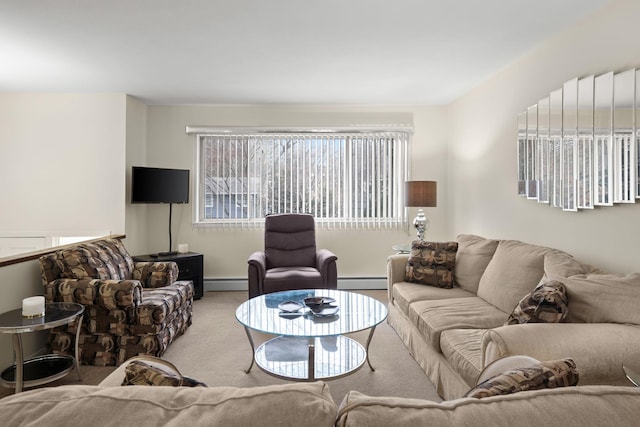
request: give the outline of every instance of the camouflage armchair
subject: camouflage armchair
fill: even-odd
[[[85,305],[84,319],[81,326],[79,347],[81,363],[92,365],[118,365],[134,355],[147,354],[159,357],[163,354],[170,343],[191,325],[194,289],[191,281],[176,281],[179,267],[173,262],[142,262],[134,263],[121,241],[116,239],[107,239],[88,243],[82,243],[39,258],[46,302],[75,302]],[[73,354],[77,324],[72,324],[50,330],[49,345],[52,352],[62,354]]]

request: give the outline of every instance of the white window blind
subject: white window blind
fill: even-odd
[[[205,225],[235,227],[255,227],[263,225],[265,215],[275,213],[309,213],[315,216],[317,226],[331,228],[366,228],[377,229],[400,228],[404,224],[403,185],[407,175],[407,154],[410,132],[354,132],[264,133],[253,132],[197,134],[198,192],[195,220],[196,225]]]

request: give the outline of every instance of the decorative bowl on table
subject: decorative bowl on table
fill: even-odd
[[[309,297],[304,299],[304,304],[311,309],[312,314],[320,316],[330,316],[334,315],[338,312],[339,308],[335,303],[337,301],[333,298],[329,297]]]
[[[288,313],[293,313],[298,312],[302,307],[303,309],[303,305],[296,301],[286,301],[279,304],[278,307],[281,312]]]

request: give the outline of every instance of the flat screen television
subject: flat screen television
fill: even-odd
[[[132,182],[131,203],[189,203],[189,170],[132,166]]]

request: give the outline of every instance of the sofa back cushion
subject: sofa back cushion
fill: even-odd
[[[552,426],[574,427],[597,426],[635,426],[640,418],[640,389],[632,387],[594,386],[583,386],[579,387],[565,387],[523,392],[484,399],[464,398],[442,402],[396,397],[386,397],[368,396],[356,391],[347,393],[339,409],[336,427],[365,426],[373,427],[386,426],[456,427],[461,426],[508,426],[529,427]]]
[[[273,426],[290,426],[311,425],[321,427],[333,427],[336,415],[336,406],[332,399],[327,385],[322,382],[297,383],[247,388],[225,387],[150,387],[146,386],[106,387],[76,385],[44,388],[10,396],[0,400],[0,416],[4,425],[13,426],[33,424],[33,420],[40,420],[42,425],[59,426],[88,426],[92,425],[133,426],[252,426],[256,425]]]
[[[545,258],[545,277],[563,283],[566,289],[569,303],[569,312],[565,322],[580,323],[626,323],[640,325],[640,310],[638,310],[638,301],[640,301],[640,273],[622,274],[614,274],[604,273],[590,266],[582,264],[566,254],[562,256],[552,256]]]
[[[640,273],[624,274],[588,274],[576,275],[561,279],[566,288],[570,308],[566,322],[607,323],[625,323],[640,325],[640,311],[639,307],[640,295]]]
[[[564,254],[554,249],[529,244],[512,240],[500,240],[495,253],[481,277],[478,287],[478,296],[506,313],[511,313],[513,309],[520,300],[537,286],[544,275],[544,263],[545,255]]]
[[[461,234],[455,239],[458,243],[458,248],[454,273],[455,284],[466,290],[477,294],[480,280],[487,266],[493,257],[499,242],[493,239],[488,239],[474,235]]]
[[[69,248],[60,250],[56,254],[56,261],[61,272],[62,278],[81,279],[122,280],[131,279],[133,268],[133,262],[131,257],[120,240],[114,239],[106,239],[98,241],[83,243],[77,245]]]

